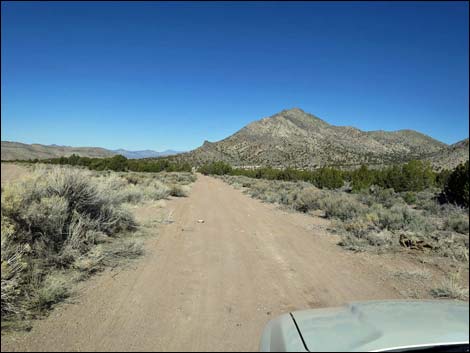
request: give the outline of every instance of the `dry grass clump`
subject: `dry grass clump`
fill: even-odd
[[[130,259],[134,259],[140,257],[144,252],[143,242],[139,239],[134,237],[121,237],[111,243],[109,242],[104,242],[99,244],[89,251],[86,255],[78,257],[73,264],[73,268],[79,271],[85,277],[101,270],[105,267],[114,267],[120,265]]]
[[[157,179],[166,184],[188,185],[195,182],[197,178],[197,177],[194,173],[186,172],[163,172],[161,173],[157,173],[155,176]]]
[[[140,194],[139,201],[144,200],[155,200],[164,199],[169,196],[182,197],[188,196],[190,189],[189,184],[193,183],[197,178],[195,174],[186,172],[162,172],[160,173],[133,173],[121,174],[123,179],[128,182],[126,189],[129,194]]]
[[[396,239],[395,235],[391,232],[386,230],[376,231],[378,230],[369,230],[371,231],[360,232],[362,233],[344,232],[342,235],[341,241],[338,244],[348,250],[356,251],[358,252],[367,250],[373,248],[379,252],[383,252],[396,246]]]
[[[177,197],[184,197],[188,196],[189,191],[189,187],[187,185],[183,185],[173,184],[169,186],[169,195]]]
[[[469,296],[469,292],[468,288],[462,287],[460,284],[460,273],[456,272],[451,274],[446,278],[442,281],[440,286],[431,290],[431,295],[437,298],[453,299],[464,300],[468,300]]]
[[[194,173],[186,172],[170,172],[148,173],[128,172],[123,173],[118,173],[118,175],[126,179],[128,183],[136,185],[141,184],[147,185],[153,181],[158,181],[164,184],[170,185],[168,184],[188,185],[196,181],[197,177]]]

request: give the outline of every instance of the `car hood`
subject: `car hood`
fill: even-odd
[[[310,351],[371,351],[396,349],[400,347],[406,347],[424,345],[436,345],[456,343],[469,343],[469,308],[468,303],[452,301],[373,301],[353,303],[338,308],[305,310],[291,313],[291,317],[301,337],[303,348]]]

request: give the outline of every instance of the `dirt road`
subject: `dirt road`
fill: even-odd
[[[261,332],[267,321],[280,314],[291,310],[338,305],[355,300],[398,298],[400,293],[381,278],[380,270],[361,258],[336,246],[336,240],[326,234],[324,220],[295,213],[290,213],[252,199],[217,179],[199,176],[189,197],[172,200],[167,204],[173,223],[159,227],[157,236],[147,241],[147,255],[131,268],[116,274],[112,272],[96,277],[86,284],[82,294],[75,304],[60,306],[46,319],[36,323],[30,333],[14,336],[2,341],[2,350],[81,351],[111,350],[118,351],[183,350],[194,351],[237,350],[248,351],[257,350]]]

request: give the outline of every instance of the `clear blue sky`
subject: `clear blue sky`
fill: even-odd
[[[449,144],[468,137],[469,120],[469,7],[467,2],[329,3],[314,2],[284,3],[194,3],[112,2],[106,3],[2,2],[1,23],[1,114],[2,140],[78,146],[101,146],[106,148],[187,150],[200,146],[205,139],[212,141],[222,139],[250,122],[291,107],[299,107],[337,125],[351,125],[366,130],[416,129]]]

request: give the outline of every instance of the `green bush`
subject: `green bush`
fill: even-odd
[[[212,162],[214,163],[206,164],[204,165],[199,168],[199,172],[205,175],[220,175],[231,174],[232,170],[232,168],[229,164],[222,162]]]
[[[410,205],[415,203],[417,200],[416,194],[413,192],[406,192],[402,197],[405,202]]]
[[[344,182],[342,172],[339,170],[331,168],[321,168],[314,172],[312,178],[314,185],[320,188],[333,189],[337,189],[343,186]]]
[[[448,177],[444,187],[443,194],[445,201],[457,204],[467,208],[469,207],[469,193],[470,189],[469,178],[469,161],[466,162],[456,167],[452,173]]]
[[[173,172],[191,172],[192,168],[188,163],[180,163],[170,162],[167,158],[145,159],[128,159],[122,155],[118,155],[107,158],[95,158],[83,157],[73,154],[72,156],[40,160],[28,161],[34,163],[41,162],[41,163],[65,165],[82,166],[91,170],[104,171],[102,170],[123,171],[148,172],[160,172],[164,171]]]
[[[360,168],[352,172],[350,177],[353,190],[356,191],[363,190],[368,188],[373,184],[375,180],[375,176],[374,172],[368,169],[367,166],[363,165]]]
[[[437,174],[433,172],[429,163],[418,161],[411,161],[405,164],[388,167],[378,170],[369,169],[364,165],[357,169],[352,171],[344,171],[337,169],[328,167],[324,167],[314,170],[302,170],[290,168],[280,169],[265,167],[249,170],[238,168],[232,168],[229,164],[222,162],[215,162],[201,166],[198,171],[207,175],[230,175],[245,176],[260,179],[287,181],[304,181],[312,184],[319,188],[326,189],[337,189],[342,188],[346,180],[351,182],[352,190],[357,192],[366,190],[374,185],[384,189],[392,189],[396,192],[405,192],[407,191],[418,192],[438,185]],[[442,183],[442,175],[438,181]]]

